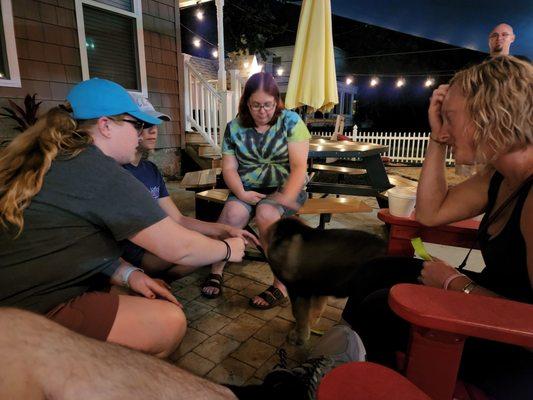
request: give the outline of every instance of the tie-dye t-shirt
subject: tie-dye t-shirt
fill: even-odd
[[[288,178],[290,170],[288,148],[288,142],[308,141],[311,136],[306,126],[297,113],[284,109],[275,123],[266,133],[259,133],[253,128],[246,128],[241,126],[236,118],[227,125],[222,145],[222,154],[235,156],[238,162],[238,172],[245,189],[276,187],[282,186]]]

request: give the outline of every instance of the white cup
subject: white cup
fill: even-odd
[[[399,217],[409,217],[414,210],[416,199],[416,188],[399,187],[395,187],[388,190],[389,207],[389,211],[391,215]]]

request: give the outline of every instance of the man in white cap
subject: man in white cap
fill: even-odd
[[[256,238],[247,231],[219,223],[209,223],[185,216],[178,209],[169,195],[163,177],[155,164],[145,158],[146,154],[154,150],[156,145],[158,133],[158,125],[145,125],[140,138],[135,158],[131,163],[122,166],[143,183],[166,214],[178,223],[188,229],[196,231],[208,236],[222,239],[230,237],[239,237],[256,242]],[[171,280],[181,277],[195,270],[196,268],[174,265],[148,252],[129,241],[124,241],[124,251],[122,258],[136,267],[141,267],[150,275],[160,275]],[[129,93],[142,112],[165,121],[171,121],[170,116],[155,110],[154,106],[140,93]]]

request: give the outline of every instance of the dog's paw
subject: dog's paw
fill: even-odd
[[[308,334],[306,335],[299,332],[295,329],[294,329],[290,331],[288,335],[288,339],[289,343],[295,345],[300,346],[304,346],[308,343],[310,335]]]

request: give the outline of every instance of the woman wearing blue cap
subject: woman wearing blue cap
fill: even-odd
[[[178,346],[186,331],[185,316],[172,294],[136,268],[121,262],[118,241],[128,239],[168,262],[189,266],[200,266],[223,260],[240,261],[244,251],[243,238],[215,240],[184,228],[169,218],[151,197],[142,184],[120,166],[133,161],[142,129],[148,126],[159,124],[161,120],[142,112],[122,87],[113,82],[101,79],[92,79],[75,85],[67,97],[72,109],[72,114],[64,107],[53,108],[32,127],[13,140],[0,156],[0,305],[20,307],[40,313],[80,333],[99,339],[117,343],[161,357],[167,356]],[[101,290],[109,282],[129,287],[144,297],[118,296]]]

